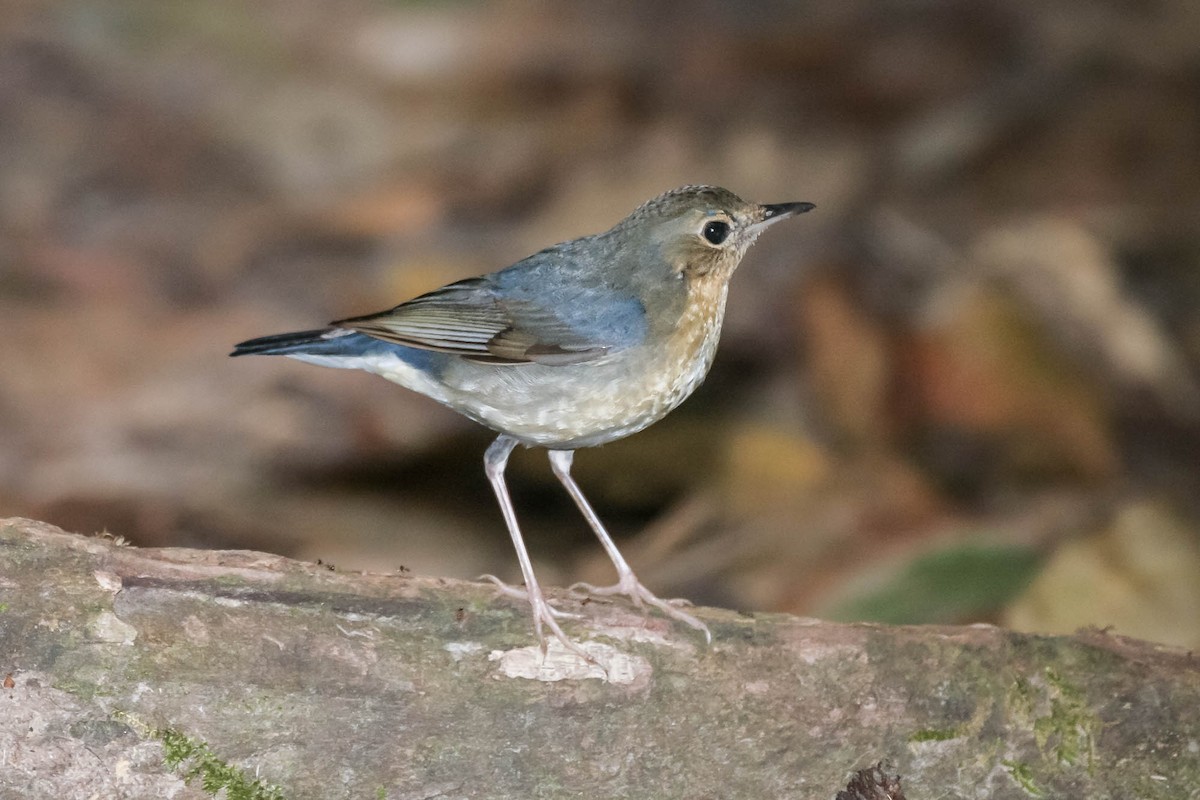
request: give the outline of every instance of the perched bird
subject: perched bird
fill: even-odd
[[[327,328],[256,338],[237,345],[232,355],[281,355],[323,366],[364,369],[429,397],[500,433],[485,454],[484,465],[517,553],[525,584],[524,591],[496,582],[505,593],[529,600],[539,645],[545,650],[544,625],[574,653],[589,657],[564,634],[556,618],[569,616],[549,605],[536,579],[505,483],[504,472],[515,445],[546,447],[552,469],[617,567],[618,582],[610,588],[576,584],[595,595],[625,594],[639,607],[648,604],[712,637],[703,621],[651,593],[635,576],[570,473],[575,449],[604,444],[646,428],[675,408],[697,388],[709,371],[719,339],[730,278],[750,246],[769,225],[815,207],[803,202],[762,205],[746,202],[724,188],[686,185],[648,201],[608,231],[554,245],[499,271],[449,284],[383,312],[334,322]]]

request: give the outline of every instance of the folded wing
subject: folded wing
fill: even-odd
[[[338,321],[333,325],[406,346],[454,354],[476,362],[502,364],[538,363],[549,365],[566,365],[588,361],[637,342],[645,327],[644,310],[638,301],[597,287],[575,286],[568,292],[501,291],[489,275],[454,283],[377,314]]]

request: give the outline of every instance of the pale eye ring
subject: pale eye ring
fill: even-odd
[[[706,222],[702,229],[701,234],[706,241],[715,246],[721,245],[726,239],[730,232],[730,227],[729,223],[721,220],[711,220]]]

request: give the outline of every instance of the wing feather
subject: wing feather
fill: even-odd
[[[402,345],[453,354],[479,362],[503,364],[538,363],[549,365],[566,365],[591,360],[627,343],[620,337],[586,330],[565,320],[563,314],[544,303],[498,291],[488,275],[455,283],[421,296],[381,313],[333,322],[336,326]]]

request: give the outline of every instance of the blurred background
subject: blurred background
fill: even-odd
[[[1118,632],[1194,647],[1200,642],[1200,6],[1191,0],[1066,2],[1059,0],[582,3],[344,0],[6,0],[0,35],[0,514],[36,517],[82,533],[108,532],[144,546],[252,548],[359,569],[518,579],[517,564],[481,467],[490,432],[380,378],[277,359],[227,359],[233,342],[382,309],[449,281],[498,268],[554,242],[607,228],[647,198],[686,183],[719,183],[757,202],[814,201],[818,211],[774,229],[750,253],[733,283],[722,347],[707,383],[674,415],[638,436],[578,454],[576,474],[644,581],[658,593],[742,609],[897,622],[995,622],[1040,632],[1113,625]],[[543,582],[610,581],[611,568],[537,450],[515,455],[509,481]]]

